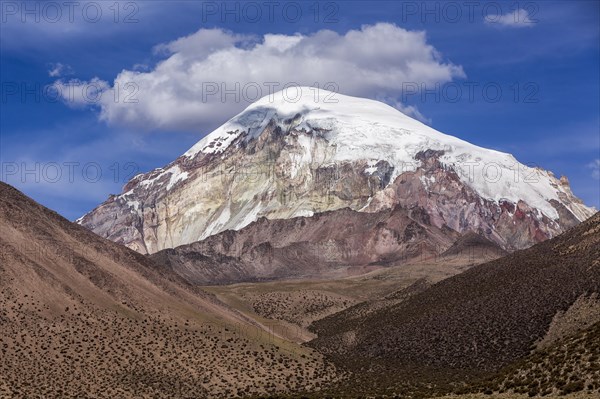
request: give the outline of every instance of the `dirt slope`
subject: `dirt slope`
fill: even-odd
[[[145,257],[126,248],[101,238],[34,202],[10,186],[0,183],[0,359],[0,397],[23,398],[114,397],[230,397],[311,389],[334,378],[333,368],[312,351],[281,340],[202,290],[188,285],[178,276],[159,269]]]

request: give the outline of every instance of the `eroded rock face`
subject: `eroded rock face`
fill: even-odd
[[[483,198],[472,188],[463,182],[454,169],[445,167],[438,159],[444,154],[434,151],[418,152],[416,158],[422,161],[421,167],[416,171],[403,173],[392,183],[382,190],[377,192],[365,210],[374,211],[397,205],[421,210],[429,223],[439,228],[447,227],[454,231],[461,233],[473,231],[497,243],[506,250],[522,249],[552,237],[578,224],[579,220],[563,203],[553,200],[552,204],[561,216],[555,221],[523,201],[515,203],[508,200],[495,201]],[[573,195],[565,196],[565,201],[575,201],[580,204]]]
[[[273,101],[261,100],[206,137],[189,151],[167,166],[135,177],[125,186],[122,194],[113,197],[77,221],[98,234],[142,253],[151,253],[198,241],[227,230],[239,230],[262,217],[273,220],[306,217],[346,208],[356,211],[373,213],[396,208],[417,209],[419,222],[460,234],[469,231],[476,231],[508,250],[524,248],[553,236],[589,217],[594,213],[572,194],[566,179],[558,180],[549,172],[519,164],[511,155],[481,148],[436,131],[379,102],[342,96],[336,104],[317,102],[312,98],[301,98],[298,103],[288,104],[276,95]]]
[[[173,270],[190,282],[196,284],[227,284],[248,281],[300,278],[325,278],[342,277],[383,267],[427,259],[434,263],[436,255],[449,246],[457,239],[458,234],[450,230],[443,230],[419,221],[412,217],[421,213],[418,209],[405,209],[398,207],[371,213],[344,209],[316,214],[310,217],[271,220],[263,218],[238,231],[229,230],[209,237],[204,240],[172,249],[166,249],[151,256],[156,262]]]

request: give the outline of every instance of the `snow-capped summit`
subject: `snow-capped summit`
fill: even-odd
[[[521,248],[554,235],[592,215],[594,211],[575,198],[566,181],[556,179],[550,172],[520,164],[512,155],[480,147],[440,132],[381,102],[343,95],[316,88],[296,87],[265,96],[205,137],[170,165],[133,178],[126,186],[123,194],[111,198],[78,221],[101,235],[146,253],[197,241],[225,230],[239,230],[261,217],[272,219],[284,219],[346,208],[367,212],[400,206],[421,208],[432,224],[438,227],[446,226],[459,232],[471,230],[482,231],[506,249]]]

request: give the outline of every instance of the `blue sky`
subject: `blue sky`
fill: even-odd
[[[464,2],[376,1],[269,2],[122,2],[82,2],[75,9],[47,6],[43,3],[2,1],[0,34],[2,91],[0,117],[1,180],[13,184],[38,201],[73,220],[105,200],[110,193],[118,193],[125,182],[136,173],[160,167],[175,159],[211,130],[245,107],[244,99],[203,103],[197,93],[203,80],[221,83],[277,81],[283,84],[293,82],[335,83],[342,93],[382,99],[419,118],[439,130],[485,147],[512,153],[521,163],[532,164],[569,177],[573,191],[589,205],[600,208],[600,70],[599,1],[477,2],[469,9]],[[91,104],[64,95],[59,98],[45,87],[70,84],[78,82],[72,89],[101,88],[103,101]],[[302,51],[282,51],[281,63],[268,62],[259,46],[270,40],[278,46],[295,38],[303,39]],[[115,94],[112,88],[132,82],[136,84],[131,93],[122,87],[117,103],[105,100]],[[217,65],[211,57],[223,50],[230,58]],[[411,84],[427,92],[411,92]],[[124,102],[128,93],[137,103]]]

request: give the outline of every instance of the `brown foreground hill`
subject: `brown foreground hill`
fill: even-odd
[[[336,377],[335,369],[312,350],[281,340],[266,328],[221,303],[214,297],[157,268],[148,258],[124,247],[101,238],[36,203],[5,183],[0,183],[0,398],[114,398],[233,397],[319,390]]]
[[[338,392],[358,393],[439,392],[476,386],[488,392],[516,389],[522,392],[555,393],[581,389],[600,395],[598,359],[598,323],[600,319],[600,307],[597,296],[600,291],[600,213],[558,237],[488,263],[477,266],[425,289],[417,287],[405,293],[403,301],[389,301],[387,306],[369,307],[363,303],[315,322],[312,330],[319,336],[309,344],[327,355],[335,362],[351,370],[356,377],[350,384],[338,388]],[[477,384],[473,382],[491,375],[495,378]],[[574,349],[575,353],[567,352],[566,347]]]

